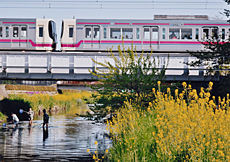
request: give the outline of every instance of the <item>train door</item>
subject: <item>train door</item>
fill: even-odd
[[[25,48],[27,44],[27,26],[12,26],[12,36],[11,47],[20,48]]]
[[[202,36],[203,40],[214,39],[218,39],[218,27],[216,26],[212,26],[214,27],[203,27],[202,34]]]
[[[26,48],[27,46],[27,26],[20,26],[19,35],[20,43],[19,41],[19,46],[22,48]]]
[[[148,49],[152,50],[160,48],[159,47],[159,28],[156,26],[152,26],[148,27],[144,27],[143,31],[144,31],[143,35],[143,39],[142,48],[144,49]]]
[[[39,25],[38,28],[38,36],[37,40],[38,42],[36,43],[41,44],[42,44],[42,47],[44,47],[45,41],[44,42],[45,37],[44,39],[45,34],[44,31],[44,26],[43,25]]]
[[[94,49],[100,48],[100,26],[85,26],[85,35],[84,44],[84,48],[96,48]]]
[[[19,48],[21,46],[19,45],[20,43],[19,30],[20,26],[12,26],[12,36],[11,43],[11,47],[15,48]]]
[[[91,47],[94,48],[100,48],[100,27],[98,26],[94,26],[92,27],[93,31],[93,36],[92,34],[93,38],[92,39],[92,43]]]

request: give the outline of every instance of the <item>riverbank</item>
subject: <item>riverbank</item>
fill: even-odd
[[[70,107],[84,104],[88,103],[92,103],[92,101],[91,96],[93,92],[86,91],[70,90],[61,90],[57,91],[55,87],[55,86],[50,87],[34,86],[9,85],[8,85],[5,85],[5,91],[7,92],[8,98],[4,98],[4,99],[0,101],[1,105],[0,109],[5,115],[9,116],[11,111],[15,112],[19,112],[19,109],[23,109],[24,111],[28,111],[31,106],[32,110],[36,113],[34,114],[37,115],[41,114],[43,109],[45,109],[50,113],[57,113],[57,112],[65,110]],[[0,115],[0,119],[1,121],[1,117]]]

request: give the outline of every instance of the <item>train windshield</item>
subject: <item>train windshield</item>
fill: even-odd
[[[49,31],[49,37],[52,38],[55,43],[57,43],[57,39],[56,28],[56,23],[53,21],[49,21],[49,27],[48,25]]]
[[[64,26],[64,21],[62,21],[61,32],[61,37],[62,39]]]

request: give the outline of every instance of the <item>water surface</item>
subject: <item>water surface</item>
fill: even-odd
[[[21,122],[18,128],[14,129],[7,127],[0,127],[0,160],[5,161],[92,161],[92,158],[86,150],[88,149],[92,152],[96,151],[96,147],[94,143],[96,140],[98,143],[98,150],[103,152],[103,151],[111,146],[111,141],[107,136],[106,125],[101,123],[95,123],[82,118],[75,115],[77,113],[84,113],[87,108],[87,104],[76,108],[72,108],[63,112],[54,114],[50,116],[49,126],[47,130],[42,128],[42,116],[36,117],[32,127],[28,127],[28,121]]]

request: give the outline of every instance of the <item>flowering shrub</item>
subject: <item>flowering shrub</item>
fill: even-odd
[[[218,98],[219,106],[215,101],[215,97],[211,98],[209,91],[212,87],[212,81],[207,89],[202,88],[199,94],[189,85],[183,82],[184,91],[178,94],[178,90],[175,90],[175,98],[173,98],[169,88],[166,94],[160,93],[160,85],[158,92],[153,88],[153,92],[156,97],[154,101],[150,102],[146,112],[135,108],[131,101],[127,101],[125,108],[118,111],[117,114],[117,118],[113,120],[113,124],[108,122],[108,128],[112,134],[113,146],[109,152],[109,157],[111,161],[195,161],[230,161],[230,124],[229,101],[229,95],[225,98]]]

